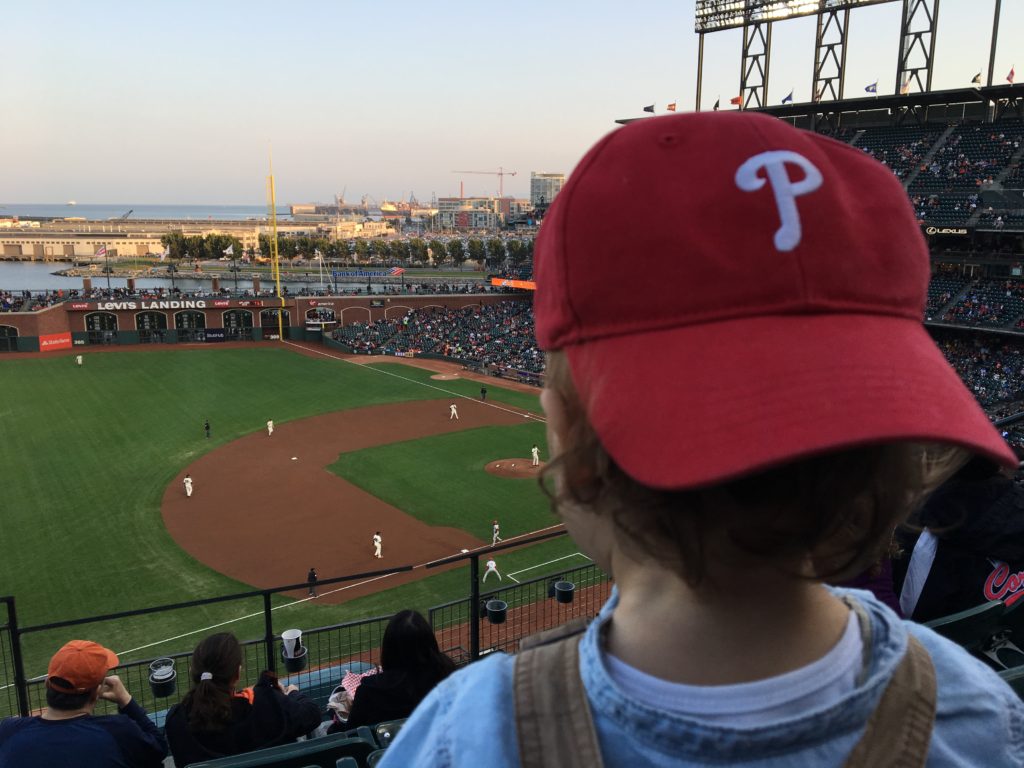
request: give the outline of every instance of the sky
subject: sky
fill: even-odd
[[[660,114],[671,101],[682,111],[694,109],[697,55],[693,0],[521,0],[505,3],[314,0],[155,0],[151,2],[47,0],[19,4],[3,0],[4,54],[0,64],[0,203],[99,203],[264,204],[269,155],[272,151],[278,204],[331,200],[344,190],[347,200],[458,195],[497,194],[498,176],[452,172],[515,170],[503,180],[505,194],[528,197],[530,171],[568,173],[590,145],[614,127],[614,119],[643,116],[642,107],[653,103]],[[979,70],[987,72],[994,0],[941,0],[933,89],[965,87]],[[901,2],[853,10],[847,64],[847,96],[859,96],[877,78],[879,94],[895,92]],[[768,102],[777,104],[792,88],[795,101],[810,101],[815,29],[814,17],[775,24]],[[736,29],[705,36],[703,108],[739,94],[741,32]],[[1024,83],[1024,0],[1003,0],[994,82],[1001,84],[1012,66]]]

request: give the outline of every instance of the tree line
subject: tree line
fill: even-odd
[[[318,251],[326,263],[379,263],[453,265],[460,269],[466,261],[471,260],[492,268],[508,263],[517,266],[533,258],[533,240],[514,240],[470,238],[464,240],[457,238],[447,240],[415,238],[389,240],[381,238],[348,240],[337,240],[303,235],[278,237],[278,252],[281,257],[291,259],[300,257],[312,260]],[[269,257],[271,250],[270,237],[259,234],[259,252],[244,249],[239,238],[224,234],[185,236],[181,233],[169,233],[161,236],[161,242],[173,260],[197,261],[219,259],[231,245],[236,258],[261,256]]]

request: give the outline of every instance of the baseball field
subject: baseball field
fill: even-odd
[[[260,344],[239,348],[85,350],[84,366],[76,367],[73,356],[0,358],[0,594],[15,595],[21,626],[149,607],[304,581],[308,568],[315,565],[322,579],[402,565],[415,565],[490,542],[491,519],[499,519],[505,539],[557,524],[534,478],[522,465],[505,477],[484,470],[495,462],[528,462],[533,443],[546,449],[537,391],[516,391],[490,379],[486,403],[479,400],[480,383],[462,374],[375,358],[349,360],[287,345]],[[130,660],[190,649],[202,635],[226,627],[245,639],[262,635],[261,600],[255,598],[30,634],[23,639],[28,676],[43,673],[48,655],[72,635],[98,640]],[[372,581],[323,587],[319,599],[305,601],[305,589],[274,598],[275,627],[328,625],[415,607],[421,609],[467,595],[467,567],[440,572],[423,570]],[[565,537],[500,555],[501,572],[544,576],[546,563],[575,555],[575,546]],[[382,531],[384,559],[372,558],[371,536]],[[194,494],[187,498],[181,480],[188,472],[194,481]],[[459,420],[449,419],[449,403],[458,403]],[[267,435],[266,420],[276,423],[273,437]]]

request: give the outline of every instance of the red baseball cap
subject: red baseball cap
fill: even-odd
[[[57,691],[72,694],[86,693],[96,688],[105,678],[109,670],[117,666],[119,662],[118,657],[110,650],[94,642],[81,640],[72,640],[66,644],[51,658],[48,669],[47,686]],[[58,677],[62,682],[53,679]]]
[[[906,440],[957,444],[1014,468],[1017,460],[922,326],[929,274],[929,254],[905,191],[889,169],[855,148],[758,113],[702,113],[642,119],[608,135],[587,152],[550,208],[536,242],[536,337],[543,350],[564,350],[585,411],[609,455],[634,479],[652,487],[681,489],[711,484],[816,453],[865,444]]]

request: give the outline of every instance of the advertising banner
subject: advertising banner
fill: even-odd
[[[214,342],[224,342],[226,337],[225,329],[221,328],[207,328],[205,331],[205,340],[207,343]]]
[[[89,309],[90,305],[88,302],[71,302],[70,305],[70,309],[75,310],[85,310]]]
[[[41,352],[69,349],[72,347],[72,339],[70,331],[56,334],[42,335],[39,337],[40,349]]]
[[[223,300],[213,300],[213,306],[218,308],[225,307],[230,307],[230,301],[225,299]]]
[[[533,281],[517,280],[513,279],[491,278],[491,285],[502,287],[507,287],[528,290],[536,290],[536,283]]]

